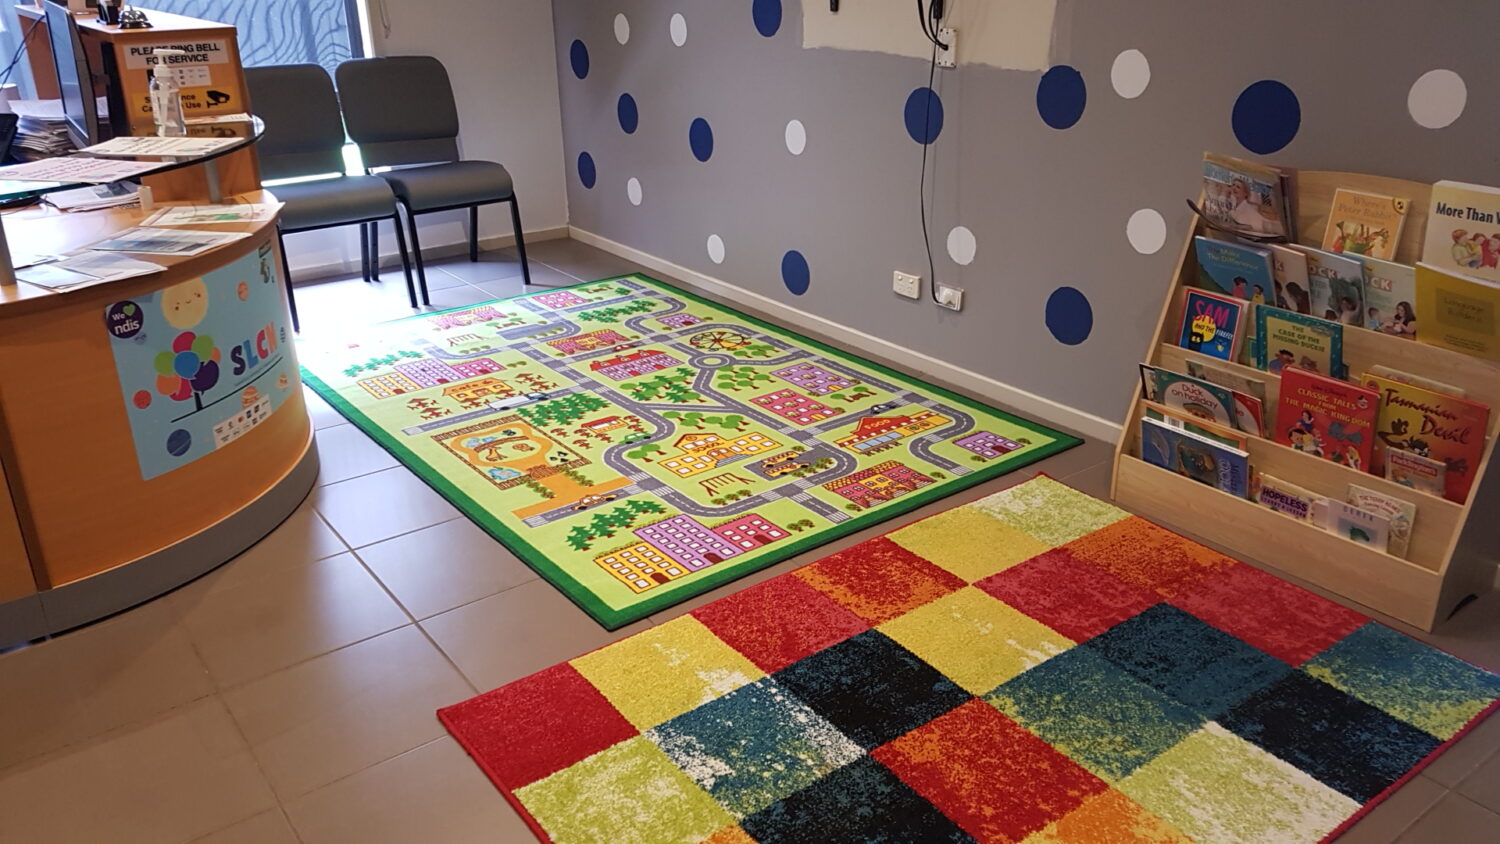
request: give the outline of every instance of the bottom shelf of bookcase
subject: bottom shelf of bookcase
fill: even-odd
[[[1149,464],[1125,452],[1116,461],[1115,498],[1118,505],[1151,520],[1227,548],[1231,553],[1250,557],[1429,632],[1468,595],[1445,589],[1443,574],[1349,540]]]

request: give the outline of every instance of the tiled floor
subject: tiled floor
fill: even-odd
[[[0,841],[67,842],[516,842],[530,840],[526,827],[435,719],[434,709],[515,679],[909,521],[1004,488],[1040,471],[1107,498],[1111,445],[1096,441],[774,567],[617,632],[606,632],[310,393],[323,469],[318,489],[279,530],[232,562],[163,598],[81,630],[0,656]],[[1458,842],[1496,839],[1500,825],[1500,727],[1499,716],[1464,739],[1353,829],[1344,841]],[[305,333],[407,313],[400,273],[388,270],[379,286],[352,279],[298,287]],[[503,251],[428,268],[435,307],[459,306],[522,292],[514,255]],[[1489,595],[1427,640],[1492,669],[1500,668],[1500,595]],[[533,280],[555,286],[639,268],[571,241],[533,245]]]

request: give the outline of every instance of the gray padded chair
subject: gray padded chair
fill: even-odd
[[[477,160],[460,160],[457,139],[460,123],[448,73],[437,59],[426,56],[403,56],[349,60],[340,64],[336,72],[344,119],[351,139],[359,145],[366,168],[397,168],[379,174],[390,184],[406,214],[424,303],[427,289],[416,219],[417,215],[468,207],[470,228],[469,260],[478,261],[478,206],[503,202],[510,204],[515,241],[522,266],[524,285],[531,284],[519,209],[510,173],[499,163]]]
[[[262,179],[280,179],[344,173],[345,165],[342,150],[346,140],[334,86],[326,70],[315,63],[245,68],[245,74],[256,113],[265,121],[265,133],[257,147]],[[354,176],[340,175],[324,179],[273,186],[271,190],[284,204],[278,226],[294,328],[300,330],[284,243],[285,234],[356,224],[360,225],[362,273],[367,281],[378,278],[379,258],[373,231],[380,220],[390,219],[396,234],[412,308],[418,307],[409,257],[394,194],[385,180],[369,175]]]

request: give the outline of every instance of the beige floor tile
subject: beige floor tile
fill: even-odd
[[[1397,840],[1403,844],[1467,844],[1471,842],[1495,841],[1500,827],[1500,817],[1457,793],[1449,792],[1426,813],[1400,835]]]
[[[264,538],[235,558],[177,590],[173,598],[196,600],[210,593],[259,580],[271,572],[281,568],[305,565],[318,560],[344,553],[349,550],[315,510],[310,496],[289,518]]]
[[[540,262],[584,281],[588,281],[640,271],[645,269],[630,261],[568,239],[559,239],[528,245],[528,254],[533,262]]]
[[[409,623],[409,618],[352,554],[344,554],[300,566],[269,570],[261,577],[230,587],[201,594],[183,590],[173,596],[194,644],[220,688],[227,688]]]
[[[1111,482],[1114,468],[1110,462],[1101,462],[1093,466],[1058,479],[1064,483],[1088,495],[1105,500],[1110,500]]]
[[[418,628],[407,626],[310,660],[226,692],[223,699],[241,727],[274,790],[284,802],[446,734],[434,711],[472,696],[475,690]]]
[[[466,307],[495,298],[481,288],[467,284],[462,284],[453,287],[438,289],[429,289],[429,299],[431,304],[423,310],[432,311]]]
[[[387,469],[400,465],[394,457],[357,427],[351,424],[320,429],[315,433],[320,462],[319,485],[325,485]]]
[[[304,387],[303,393],[306,404],[315,429],[320,429],[348,424],[348,420],[340,414],[325,400],[309,387]]]
[[[516,251],[511,248],[481,252],[479,262],[470,262],[466,255],[427,261],[426,266],[430,289],[438,289],[435,285],[441,283],[447,288],[457,283],[475,283],[501,279],[518,278],[523,274]],[[533,272],[540,263],[532,257],[531,263]]]
[[[0,824],[5,840],[31,844],[103,842],[114,844],[184,842],[275,807],[275,799],[227,711],[217,698],[208,698],[140,727],[13,769],[0,779]]]
[[[112,619],[0,657],[0,770],[59,748],[82,743],[115,728],[145,720],[213,693],[214,684],[167,600],[159,600],[131,610]]]
[[[298,284],[295,291],[301,325],[301,334],[305,336],[321,336],[328,332],[337,332],[352,324],[365,324],[404,317],[417,313],[410,307],[404,283],[398,274],[385,277],[385,281],[370,285],[357,278],[325,280],[309,284]]]
[[[1389,844],[1397,839],[1399,835],[1443,798],[1448,792],[1442,786],[1423,776],[1416,776],[1389,797],[1352,827],[1338,839],[1339,844]]]
[[[506,298],[527,293],[541,292],[546,288],[564,287],[578,284],[581,280],[549,266],[533,261],[531,267],[531,287],[525,287],[519,274],[511,278],[493,279],[473,283],[473,286],[486,292],[491,299]]]
[[[1488,760],[1465,778],[1454,790],[1491,811],[1500,814],[1500,751],[1490,755]],[[1500,836],[1500,830],[1495,831]]]
[[[1500,751],[1500,713],[1491,716],[1460,739],[1422,771],[1423,775],[1452,790],[1466,779],[1488,759]]]
[[[288,815],[303,844],[409,844],[421,842],[505,844],[533,841],[534,837],[498,791],[453,739],[443,738],[327,786],[288,804]]]
[[[536,573],[470,520],[460,518],[361,548],[357,554],[412,616],[420,620],[505,590],[538,577]]]
[[[605,630],[548,583],[539,579],[428,619],[420,623],[478,690],[484,692],[650,627],[647,619],[612,632]]]
[[[314,505],[330,525],[350,547],[356,548],[446,521],[461,515],[455,508],[403,466],[317,488],[313,495]]]
[[[278,807],[259,814],[207,835],[193,840],[192,844],[300,844],[282,809]]]

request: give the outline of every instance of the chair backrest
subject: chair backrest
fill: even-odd
[[[378,167],[453,161],[458,160],[458,114],[448,74],[439,60],[428,56],[401,56],[349,60],[340,64],[336,72],[344,119],[351,139],[358,144],[366,167]]]
[[[276,179],[344,172],[346,168],[343,152],[346,137],[332,80],[324,68],[314,63],[246,68],[244,72],[254,110],[265,121],[265,133],[256,147],[263,179]]]

